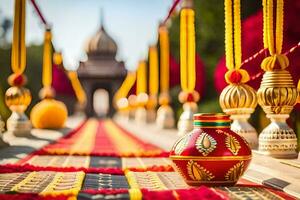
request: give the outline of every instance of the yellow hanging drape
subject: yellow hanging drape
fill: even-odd
[[[167,27],[165,25],[161,25],[159,28],[159,33],[160,51],[160,92],[163,93],[168,93],[169,89],[169,39]]]
[[[70,80],[75,93],[77,99],[80,104],[83,105],[86,103],[86,95],[84,89],[83,89],[81,84],[78,78],[76,71],[69,71],[68,74],[68,76]]]
[[[14,20],[13,33],[12,51],[11,60],[12,71],[16,74],[21,74],[24,72],[26,65],[26,56],[25,35],[25,22],[26,0],[15,0]]]
[[[145,61],[140,61],[139,64],[137,72],[137,94],[146,93],[147,91],[147,78],[146,65]]]
[[[224,0],[225,20],[225,44],[226,66],[229,71],[225,74],[225,78],[228,83],[246,83],[250,78],[248,73],[246,70],[240,69],[242,61],[241,36],[241,15],[240,0]]]
[[[114,101],[116,102],[120,99],[122,98],[126,98],[130,90],[134,84],[136,80],[136,73],[135,71],[133,72],[128,72],[126,77],[118,91],[116,93],[114,97]]]
[[[194,10],[190,8],[184,8],[181,10],[180,19],[180,69],[181,87],[184,92],[193,92],[195,88],[196,79],[195,60],[195,38],[194,15]]]
[[[241,51],[241,29],[240,4],[240,0],[225,0],[225,41],[226,61],[226,65],[229,70],[234,69],[239,69],[241,65],[242,52]]]
[[[155,46],[151,46],[149,49],[149,85],[149,95],[152,96],[156,96],[158,93],[159,85],[158,75],[159,77],[158,70],[158,56],[157,47]]]
[[[44,87],[50,87],[52,83],[52,46],[51,41],[52,35],[50,30],[46,30],[45,32],[44,41],[44,45],[43,62],[43,71],[42,82]]]
[[[264,23],[263,28],[264,33],[263,36],[264,47],[269,49],[270,56],[264,59],[261,65],[262,69],[266,71],[270,71],[274,68],[276,63],[278,62],[281,69],[285,69],[289,65],[289,61],[286,55],[281,54],[282,50],[283,37],[284,5],[284,0],[276,0],[276,23],[275,34],[274,31],[274,24],[273,26],[274,20],[274,0],[264,0],[262,1],[263,5],[263,19]]]

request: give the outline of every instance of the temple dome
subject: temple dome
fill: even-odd
[[[97,31],[95,35],[90,38],[86,45],[85,50],[88,55],[97,55],[106,54],[104,55],[110,54],[115,56],[118,48],[116,42],[108,35],[103,26],[101,26],[101,28]]]

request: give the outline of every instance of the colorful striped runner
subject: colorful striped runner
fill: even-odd
[[[60,139],[55,143],[46,146],[23,159],[16,164],[0,166],[0,199],[39,199],[43,200],[48,199],[113,199],[146,200],[155,199],[159,200],[163,199],[174,200],[182,199],[186,200],[195,199],[214,199],[218,200],[229,199],[260,199],[264,198],[280,200],[293,198],[280,191],[268,188],[242,179],[235,187],[221,187],[217,188],[199,187],[194,187],[188,186],[180,175],[173,170],[170,159],[165,156],[169,154],[154,145],[146,143],[139,139],[110,120],[102,120],[90,119],[64,137]]]
[[[47,155],[83,155],[102,156],[125,157],[146,157],[167,156],[168,153],[157,147],[151,144],[142,141],[120,127],[110,120],[98,121],[94,119],[90,119],[76,132],[69,135],[57,141],[56,143],[48,145],[42,149],[37,153]]]

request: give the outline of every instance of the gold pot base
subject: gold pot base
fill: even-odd
[[[154,123],[156,119],[156,110],[154,109],[151,109],[147,110],[147,122],[150,123]]]
[[[259,137],[259,152],[265,155],[268,155],[277,158],[297,158],[298,155],[296,151],[297,147],[297,140],[295,132],[289,127],[285,121],[272,121],[270,125],[265,128],[262,132]]]
[[[135,115],[135,120],[136,122],[145,124],[147,121],[147,112],[145,108],[144,107],[141,107],[137,108]]]
[[[177,125],[178,129],[178,135],[184,135],[192,131],[194,127],[193,124],[193,115],[197,112],[198,108],[196,103],[194,102],[188,102],[183,105],[183,110],[184,110],[180,117]]]
[[[7,131],[12,133],[16,136],[26,136],[30,135],[31,129],[31,124],[27,117],[24,113],[20,113],[14,112],[12,114],[7,121]]]
[[[157,114],[156,123],[159,128],[164,129],[169,129],[174,128],[175,121],[174,117],[174,113],[172,109],[169,105],[163,105],[158,109]]]

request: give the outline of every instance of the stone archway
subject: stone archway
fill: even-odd
[[[87,97],[87,102],[85,112],[88,117],[94,117],[98,116],[94,109],[94,94],[97,89],[103,89],[108,92],[109,100],[109,110],[105,116],[112,117],[115,111],[112,104],[113,99],[113,95],[115,94],[122,83],[125,77],[127,72],[124,66],[124,63],[116,60],[115,58],[117,51],[117,45],[113,39],[108,35],[103,26],[101,26],[95,34],[88,42],[85,50],[87,54],[88,58],[85,62],[81,62],[77,71],[79,79],[86,93]]]
[[[97,117],[104,117],[108,116],[110,107],[109,93],[107,90],[100,88],[98,89],[96,89],[93,94],[93,107],[94,113],[95,113]]]

